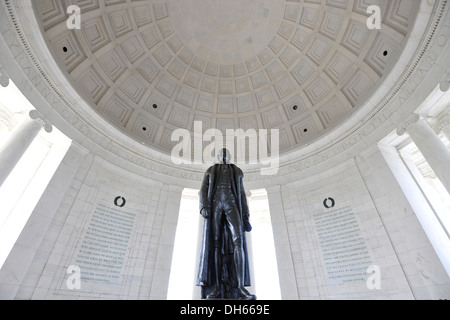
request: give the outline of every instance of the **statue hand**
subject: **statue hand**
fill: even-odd
[[[252,228],[252,227],[248,219],[244,219],[244,231],[247,232],[251,232]]]
[[[203,219],[208,219],[210,216],[210,212],[209,208],[203,208],[201,211],[201,215],[205,218]]]

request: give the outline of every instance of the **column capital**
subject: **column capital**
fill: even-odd
[[[168,187],[169,192],[175,192],[181,194],[183,192],[184,188],[185,187],[179,186],[181,185],[169,184]]]
[[[447,114],[446,116],[442,118],[437,120],[435,125],[433,128],[433,129],[436,134],[440,134],[440,133],[444,127],[446,127],[450,125],[450,114]]]
[[[274,185],[266,187],[265,188],[268,194],[278,192],[278,193],[281,192],[281,185]]]
[[[46,132],[51,133],[53,128],[51,123],[46,119],[45,118],[39,111],[35,110],[31,110],[29,113],[30,118],[34,120],[36,120],[40,122],[44,128]]]
[[[448,70],[441,81],[439,85],[440,90],[443,92],[447,92],[450,88],[450,70]]]
[[[421,118],[420,115],[413,113],[406,118],[405,121],[400,124],[397,130],[397,134],[400,136],[404,135],[409,127],[413,124],[417,123]]]
[[[1,65],[0,66],[0,84],[2,87],[6,87],[8,86],[10,81],[9,77],[6,73],[4,69],[3,69]]]

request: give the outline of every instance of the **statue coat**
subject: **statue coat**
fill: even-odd
[[[212,229],[211,222],[211,217],[204,219],[202,241],[199,262],[199,267],[197,281],[197,286],[209,287],[214,285],[215,281],[214,250]],[[230,166],[231,182],[231,191],[234,195],[237,203],[241,218],[242,225],[244,217],[248,218],[249,214],[248,206],[242,179],[244,176],[242,170],[233,164],[226,164]],[[211,208],[211,213],[213,212],[212,207],[213,199],[216,186],[216,180],[219,174],[220,164],[216,164],[207,170],[204,177],[199,195],[200,201],[200,212],[205,208]],[[233,254],[234,248],[230,233],[226,227],[222,234],[222,254]],[[244,286],[251,286],[249,267],[248,254],[245,233],[244,231],[243,238],[243,245],[245,265],[244,280]],[[235,271],[229,270],[226,272],[222,271],[222,281],[234,284],[235,282],[228,274]]]

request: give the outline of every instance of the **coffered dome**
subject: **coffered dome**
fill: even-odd
[[[92,0],[78,1],[38,0],[35,6],[35,11],[52,54],[72,85],[94,110],[116,128],[140,142],[168,154],[176,143],[171,141],[171,133],[178,128],[193,130],[195,121],[202,121],[203,129],[216,128],[224,132],[228,129],[280,129],[280,153],[294,150],[325,136],[364,106],[398,60],[407,40],[418,11],[418,1],[404,0],[387,1],[343,0],[226,0],[168,0],[164,1]],[[81,8],[81,28],[72,30],[67,27],[67,6],[75,4]],[[370,29],[367,25],[369,5],[379,5],[382,16],[381,29]]]

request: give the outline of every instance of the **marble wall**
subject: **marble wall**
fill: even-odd
[[[379,149],[375,146],[359,156],[321,174],[289,184],[267,188],[271,211],[280,276],[281,293],[284,299],[448,299],[450,295],[450,279],[409,203],[390,170]],[[374,269],[366,270],[372,265],[378,268],[376,272],[379,276],[379,288],[375,287]],[[326,240],[332,240],[341,247],[337,249]]]
[[[0,299],[166,299],[178,215],[182,190],[182,186],[157,181],[121,169],[73,144],[32,214],[0,273]],[[267,191],[273,228],[282,299],[450,299],[450,280],[421,224],[378,147],[374,146],[358,156],[322,173],[287,184],[268,186]],[[77,275],[71,266],[79,266],[80,282],[72,281]]]
[[[32,215],[0,272],[0,298],[5,299],[113,299],[119,298],[136,299],[166,299],[172,254],[182,188],[147,179],[127,172],[73,145],[64,159]],[[80,280],[79,287],[73,286],[76,282],[70,282],[70,266],[78,266],[80,271]]]
[[[406,277],[408,284],[415,299],[450,299],[450,279],[432,242],[433,238],[424,230],[424,225],[430,224],[430,220],[421,222],[419,218],[421,212],[411,206],[410,201],[406,195],[403,186],[399,187],[398,179],[393,178],[398,171],[392,171],[384,157],[380,147],[375,146],[367,152],[356,159],[356,161],[367,189],[370,194],[397,258],[399,264]],[[434,233],[445,232],[437,224]],[[448,237],[442,236],[446,238],[445,249],[449,253]]]
[[[35,31],[38,25],[31,4],[5,1],[0,4],[0,47],[2,54],[0,63],[32,104],[56,127],[64,131],[74,142],[36,207],[0,272],[0,299],[117,298],[162,299],[166,297],[172,252],[182,187],[197,188],[203,171],[198,168],[175,167],[167,157],[116,131],[83,102],[53,61],[44,41]],[[286,299],[404,298],[431,299],[450,298],[449,278],[435,250],[435,243],[424,230],[421,209],[415,205],[396,174],[376,145],[424,101],[439,82],[448,83],[450,26],[446,0],[432,2],[422,1],[418,17],[404,52],[380,90],[346,123],[329,132],[324,138],[282,158],[279,175],[261,181],[260,174],[246,170],[247,186],[267,189],[274,233],[282,296]],[[342,254],[327,243],[327,237],[336,237],[350,249],[356,250],[355,262],[379,266],[380,289],[368,289],[369,275],[347,279],[340,277],[343,271],[356,267],[347,261],[331,261],[329,254]],[[102,254],[108,254],[104,266],[96,264],[86,276],[81,269],[80,289],[70,289],[66,282],[73,274],[67,273],[69,266],[79,264],[86,269],[90,260],[99,263]],[[341,238],[327,230],[327,224],[333,225],[344,234],[347,222],[358,244],[355,248],[349,238]],[[128,229],[122,231],[115,219],[124,218]],[[108,271],[110,278],[99,276],[101,267]],[[105,225],[113,230],[106,235]]]

